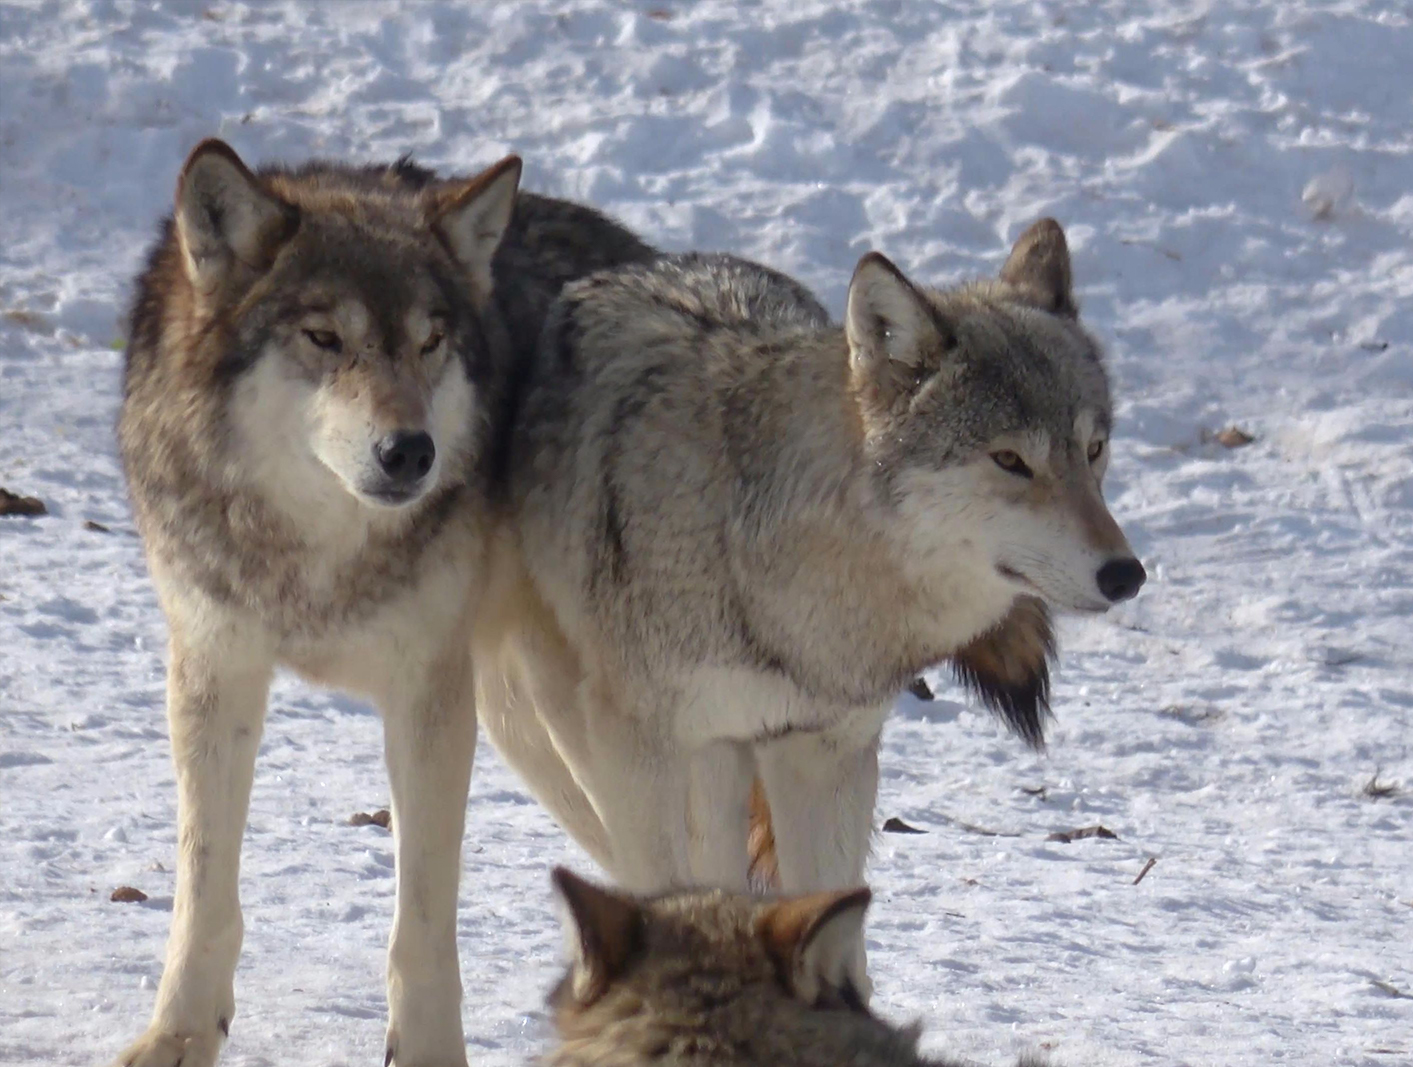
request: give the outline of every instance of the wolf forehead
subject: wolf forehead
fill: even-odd
[[[1068,440],[1079,432],[1106,433],[1111,423],[1111,394],[1101,346],[1076,318],[1041,310],[1013,299],[1005,284],[984,282],[949,291],[925,290],[925,295],[946,330],[952,373],[941,387],[944,401],[951,401],[967,416],[955,430],[978,446],[1000,434],[1042,430],[1056,440]]]
[[[378,311],[419,307],[442,317],[455,317],[469,302],[465,284],[452,254],[428,222],[426,192],[436,184],[429,172],[400,163],[385,167],[356,168],[317,162],[292,171],[274,165],[255,172],[267,190],[298,211],[298,221],[269,276],[270,287],[293,311],[304,305],[314,310],[352,295],[376,318]]]

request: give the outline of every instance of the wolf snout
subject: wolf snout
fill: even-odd
[[[385,436],[375,444],[373,450],[381,471],[393,485],[403,488],[410,488],[420,481],[431,471],[435,457],[435,446],[432,437],[425,431],[398,430]]]
[[[1140,561],[1135,558],[1130,557],[1111,560],[1105,563],[1096,573],[1096,581],[1102,593],[1110,602],[1117,603],[1134,597],[1146,580],[1146,572]]]

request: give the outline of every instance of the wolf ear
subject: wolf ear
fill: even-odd
[[[889,403],[916,381],[921,371],[929,364],[928,351],[948,348],[955,342],[944,333],[925,298],[884,255],[871,251],[860,260],[851,279],[847,299],[845,327],[855,381],[873,386],[885,404]]]
[[[1060,224],[1052,218],[1044,218],[1029,226],[1017,240],[1000,273],[1001,280],[1019,289],[1026,298],[1042,309],[1069,318],[1077,318],[1078,310],[1073,298],[1071,264],[1066,238]]]
[[[522,167],[521,158],[511,154],[478,175],[440,192],[434,210],[434,224],[446,239],[456,257],[471,273],[478,294],[484,299],[492,291],[491,262],[513,214]]]
[[[298,219],[297,209],[269,193],[227,144],[214,138],[200,142],[184,162],[177,184],[174,219],[189,278],[198,290],[208,294],[216,291],[233,272],[241,268],[257,271],[267,268],[279,247],[291,234]]]
[[[563,867],[556,867],[552,874],[553,883],[565,907],[565,927],[571,947],[571,988],[576,1001],[584,1007],[604,996],[614,980],[621,974],[640,943],[643,919],[641,908],[632,898],[599,887],[575,875]]]
[[[853,973],[855,947],[860,943],[865,914],[871,899],[870,889],[864,888],[822,892],[786,899],[767,907],[756,921],[756,932],[788,981],[791,990],[798,999],[814,1005],[824,993],[867,988],[866,976]]]

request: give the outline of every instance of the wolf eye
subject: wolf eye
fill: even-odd
[[[1011,450],[1001,450],[990,454],[993,461],[1002,469],[1010,473],[1026,478],[1033,478],[1033,472],[1016,452]]]
[[[322,350],[334,352],[340,352],[342,347],[341,341],[337,333],[328,330],[304,329],[304,334],[315,346]]]
[[[1102,439],[1094,440],[1089,446],[1088,451],[1088,459],[1090,463],[1096,462],[1103,453],[1104,443]]]
[[[421,348],[421,355],[429,355],[435,351],[442,343],[444,339],[444,334],[440,331],[434,331]]]

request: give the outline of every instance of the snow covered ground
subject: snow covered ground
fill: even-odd
[[[903,698],[887,734],[879,818],[897,815],[926,834],[879,836],[870,876],[878,895],[870,933],[879,1008],[928,1022],[928,1046],[1002,1064],[1019,1048],[1051,1048],[1057,1064],[1405,1065],[1413,1061],[1413,140],[1413,13],[1406,4],[954,3],[603,4],[145,3],[98,0],[0,5],[0,486],[43,498],[48,517],[0,519],[0,1063],[93,1065],[140,1032],[150,1011],[171,907],[175,796],[162,712],[164,632],[125,499],[112,438],[128,285],[190,145],[215,133],[253,160],[396,156],[467,170],[518,150],[529,188],[593,201],[665,247],[728,249],[763,259],[811,284],[837,313],[854,260],[872,247],[934,283],[994,270],[1023,223],[1050,213],[1068,226],[1086,320],[1108,343],[1121,407],[1108,497],[1152,575],[1141,597],[1101,620],[1066,624],[1051,751],[1036,758],[947,687],[934,705]],[[377,1064],[383,1051],[383,956],[394,887],[389,835],[345,820],[387,802],[377,718],[357,704],[284,681],[274,695],[246,840],[243,891],[248,929],[227,1064]],[[588,864],[484,745],[472,789],[459,933],[473,1063],[520,1064],[545,1044],[541,996],[557,972],[560,942],[547,883],[551,863]],[[1119,838],[1048,842],[1047,834],[1098,823]],[[1232,425],[1256,439],[1231,449],[1211,437]],[[146,904],[110,903],[116,885],[142,888]],[[1364,792],[1375,772],[1391,796]]]

